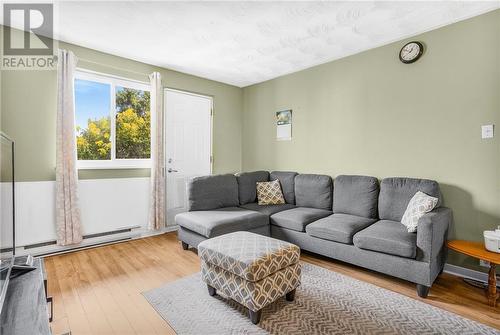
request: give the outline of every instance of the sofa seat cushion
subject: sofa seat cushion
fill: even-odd
[[[408,233],[407,229],[400,222],[388,220],[380,220],[359,232],[354,235],[353,242],[355,246],[362,249],[375,251],[408,258],[416,258],[416,242],[417,234],[413,233]]]
[[[305,227],[312,222],[317,220],[328,216],[332,214],[332,212],[328,210],[314,208],[302,207],[297,207],[292,209],[287,210],[274,214],[270,218],[271,224],[282,227],[298,231],[305,231]]]
[[[268,216],[270,216],[276,213],[290,209],[295,208],[295,206],[291,204],[271,205],[259,205],[256,203],[247,203],[249,204],[242,205],[239,207],[244,208],[250,210],[259,212]]]
[[[347,244],[352,244],[354,234],[376,222],[378,220],[347,214],[337,214],[337,213],[318,220],[306,226],[306,232],[311,236]]]
[[[175,216],[175,222],[182,227],[209,238],[236,231],[244,231],[268,225],[269,221],[268,216],[257,212],[242,208],[234,207],[228,207],[215,210],[205,211],[196,211],[181,213]]]

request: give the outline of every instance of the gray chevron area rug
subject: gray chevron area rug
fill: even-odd
[[[241,334],[448,334],[500,334],[498,330],[402,295],[308,263],[302,263],[302,282],[296,293],[295,302],[287,302],[283,297],[263,310],[261,321],[258,325],[253,325],[248,318],[246,309],[233,301],[217,295],[213,297],[209,296],[206,285],[201,281],[199,273],[143,293],[147,300],[178,334],[208,335]]]

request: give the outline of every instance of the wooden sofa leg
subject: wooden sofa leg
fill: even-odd
[[[262,311],[262,309],[255,312],[249,309],[249,316],[253,324],[258,324],[260,322]]]
[[[296,290],[297,289],[293,289],[293,290],[287,293],[286,296],[286,300],[290,302],[295,300],[294,299]]]
[[[207,284],[208,292],[210,296],[215,296],[216,294],[216,289],[213,287]]]
[[[181,242],[183,251],[184,250],[188,250],[189,248],[189,246],[186,242],[182,241]]]
[[[417,284],[417,293],[419,297],[423,298],[427,298],[430,288],[430,287],[423,285]]]

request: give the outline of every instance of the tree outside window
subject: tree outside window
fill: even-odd
[[[142,90],[112,84],[80,79],[75,79],[75,97],[77,153],[78,161],[93,161],[129,159],[149,159],[151,155],[151,130],[150,91]],[[111,112],[111,93],[112,89],[114,93],[115,110]],[[114,129],[112,129],[111,119],[115,119]]]
[[[145,159],[150,158],[151,140],[150,92],[120,87],[116,90],[116,159]]]

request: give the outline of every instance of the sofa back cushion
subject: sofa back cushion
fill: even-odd
[[[403,215],[407,207],[409,202],[416,192],[420,191],[439,199],[439,201],[436,207],[439,207],[441,200],[441,195],[439,185],[436,181],[432,180],[397,177],[393,178],[386,178],[381,181],[380,186],[379,205],[378,203],[379,212],[379,216],[381,220],[401,221]]]
[[[239,199],[239,203],[242,205],[249,203],[253,203],[257,201],[256,183],[269,181],[269,171],[255,171],[253,172],[246,172],[240,173],[236,175],[238,186]]]
[[[377,218],[378,207],[379,185],[377,178],[368,176],[339,175],[334,179],[333,200],[333,209],[334,213],[341,213],[364,217],[367,218]]]
[[[298,174],[295,178],[295,200],[297,206],[329,210],[332,210],[332,193],[333,185],[331,177],[326,175],[306,174]]]
[[[190,180],[188,184],[188,207],[189,211],[205,210],[218,209],[216,208],[239,206],[238,193],[238,184],[235,176],[231,174],[225,174],[223,175],[216,175],[197,177]]]
[[[296,172],[280,171],[271,171],[269,180],[273,181],[274,180],[279,180],[280,182],[285,201],[288,204],[295,204],[295,178],[298,174]]]

